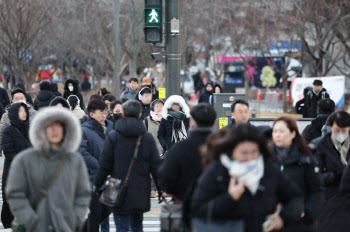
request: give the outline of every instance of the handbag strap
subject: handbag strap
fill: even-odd
[[[50,177],[48,181],[42,190],[41,190],[39,195],[34,202],[34,209],[36,208],[42,199],[46,196],[47,192],[54,182],[60,173],[68,157],[68,155],[69,154],[65,153],[60,157],[60,160],[54,172]]]
[[[138,138],[134,152],[132,159],[130,163],[126,177],[124,182],[124,186],[126,189],[129,180],[130,174],[131,176],[131,171],[138,154],[139,149],[143,135],[140,135]]]

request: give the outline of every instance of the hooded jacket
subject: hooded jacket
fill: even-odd
[[[134,91],[129,88],[131,87],[128,87],[122,94],[120,98],[121,99],[136,99],[138,93],[140,89],[139,87]]]
[[[65,83],[64,88],[64,93],[63,97],[67,100],[70,95],[75,95],[79,98],[80,102],[80,107],[83,111],[85,108],[85,106],[82,94],[79,91],[79,86],[78,82],[72,79],[68,79]],[[74,88],[73,91],[70,91],[68,87],[69,83],[72,83]]]
[[[93,183],[97,170],[99,166],[99,158],[105,142],[106,137],[112,129],[113,123],[107,120],[105,122],[106,128],[106,132],[104,132],[103,127],[94,119],[88,116],[88,120],[82,124],[82,130],[83,134],[78,151],[83,157],[86,163],[88,170],[89,177],[90,183]]]
[[[174,103],[175,103],[179,104],[181,108],[180,111],[181,111],[186,115],[186,119],[184,120],[184,124],[187,132],[189,125],[189,118],[191,117],[189,108],[186,103],[184,99],[181,96],[177,95],[171,95],[165,103],[163,109],[163,113],[162,111],[163,116],[162,120],[161,120],[157,135],[157,137],[162,147],[164,152],[168,150],[175,143],[171,141],[172,139],[173,123],[173,119],[168,113]]]
[[[209,83],[208,82],[205,86],[205,91],[200,97],[198,101],[198,103],[203,103],[201,102],[212,104],[212,102],[211,97],[212,99],[214,89],[213,84]],[[208,91],[206,90],[207,86],[208,86],[211,85],[213,89],[212,91]]]
[[[29,113],[27,105],[23,103],[15,103],[11,105],[8,111],[10,119],[10,125],[6,127],[3,133],[2,142],[3,152],[5,157],[4,168],[2,179],[2,186],[5,190],[6,182],[10,165],[15,156],[20,152],[31,146],[28,133],[29,129],[29,118],[28,120]],[[23,122],[20,121],[18,113],[21,106],[25,107],[27,114],[27,120]]]
[[[121,207],[115,208],[113,212],[119,214],[143,213],[150,210],[150,197],[151,185],[150,174],[152,174],[153,180],[158,184],[158,172],[157,172],[160,162],[158,151],[154,139],[150,133],[146,132],[145,127],[141,120],[136,118],[127,117],[117,120],[116,129],[109,134],[102,151],[100,158],[100,166],[94,182],[97,189],[101,187],[109,174],[111,177],[124,180],[128,170],[129,165],[134,154],[135,147],[137,140],[140,135],[143,135],[139,149],[139,152],[130,175],[124,201]]]
[[[55,95],[49,90],[40,90],[35,100],[34,101],[34,109],[38,111],[41,108],[49,106],[51,102],[55,97]]]
[[[3,115],[0,122],[0,141],[2,141],[3,132],[5,128],[9,125],[10,125],[10,121],[8,113],[8,109]],[[29,124],[31,124],[31,122],[36,114],[37,113],[30,104],[26,104],[28,108],[29,116]],[[0,150],[2,150],[2,147],[0,147]]]
[[[11,210],[15,217],[18,223],[24,226],[28,232],[49,231],[48,227],[52,227],[54,231],[71,232],[79,230],[84,220],[90,200],[90,188],[85,164],[80,154],[76,152],[81,138],[81,133],[79,121],[68,110],[55,107],[50,107],[42,110],[35,118],[29,131],[29,137],[33,147],[22,152],[15,158],[12,164],[7,183],[6,192]],[[52,149],[46,137],[45,131],[45,127],[57,121],[63,125],[65,134],[59,148],[55,150]],[[54,183],[47,192],[46,195],[34,209],[34,202],[40,193],[57,167],[63,154],[67,154],[68,157]]]
[[[325,88],[322,88],[317,95],[312,91],[307,95],[306,100],[306,105],[308,113],[308,117],[313,118],[317,117],[317,105],[318,101],[319,101],[326,98],[330,98],[330,97]]]

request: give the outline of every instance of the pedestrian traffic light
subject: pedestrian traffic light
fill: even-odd
[[[144,28],[145,40],[146,43],[161,43],[162,41],[162,26],[163,28],[162,19],[162,0],[145,0],[145,7],[144,12],[145,24]]]

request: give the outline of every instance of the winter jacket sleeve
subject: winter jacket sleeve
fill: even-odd
[[[204,94],[200,95],[198,102],[198,103],[202,103],[204,100],[203,99],[203,95]]]
[[[160,184],[163,190],[168,193],[177,196],[177,187],[179,184],[178,180],[179,180],[180,175],[178,165],[179,167],[176,152],[176,146],[173,146],[168,152],[166,157],[159,168],[159,174]]]
[[[3,150],[4,156],[10,161],[13,159],[16,154],[16,145],[14,140],[12,136],[11,137],[10,128],[8,125],[3,132],[2,141],[1,145]]]
[[[283,207],[281,212],[280,215],[286,225],[290,223],[293,224],[298,222],[304,209],[304,205],[302,196],[300,191],[296,190],[290,183],[282,174],[280,171],[276,174],[279,176],[278,179],[277,193],[279,201],[280,202],[282,203]]]
[[[80,107],[83,111],[85,108],[85,106],[83,97],[81,93],[78,93],[77,95],[80,101]]]
[[[4,105],[3,106],[4,108],[9,105],[10,105],[10,102],[8,94],[6,90],[4,88],[3,91],[3,103]]]
[[[94,182],[94,184],[98,190],[103,185],[107,177],[107,176],[111,174],[113,170],[114,158],[114,147],[117,142],[117,132],[113,131],[108,135],[108,136],[106,140],[105,141],[103,149],[99,158],[99,161],[100,165],[97,172]]]
[[[77,169],[78,172],[80,172],[78,176],[79,176],[79,180],[77,181],[78,185],[77,184],[74,202],[74,208],[76,217],[77,227],[78,231],[81,227],[84,222],[85,218],[85,215],[90,202],[91,193],[89,192],[91,191],[89,183],[89,178],[87,173],[87,169],[85,164],[84,161],[80,155],[77,155],[79,159],[79,166]]]
[[[29,186],[27,186],[25,169],[24,166],[24,160],[20,156],[17,160],[17,157],[13,162],[10,169],[6,188],[6,192],[7,198],[11,211],[15,217],[18,223],[23,225],[28,231],[32,231],[35,227],[39,220],[39,218],[37,214],[30,204],[29,200],[26,195],[29,188]]]
[[[242,218],[247,215],[250,208],[250,203],[247,197],[244,197],[244,193],[238,201],[233,200],[233,199],[229,194],[227,188],[223,191],[221,187],[222,184],[218,182],[218,179],[216,173],[217,164],[214,163],[207,169],[199,179],[197,187],[193,195],[192,202],[192,212],[195,217],[206,218],[208,210],[210,206],[210,202],[215,201],[212,211],[212,217],[215,218]]]
[[[313,138],[312,139],[311,132],[311,124],[309,125],[307,125],[303,131],[302,134],[303,138],[304,137],[309,144]]]
[[[322,190],[322,178],[319,172],[319,167],[318,167],[313,163],[311,164],[306,165],[305,170],[305,175],[304,173],[305,179],[306,190],[305,211],[305,219],[310,221],[313,222],[317,217],[322,208],[325,201],[325,196]]]
[[[300,100],[296,103],[295,108],[297,114],[303,114],[302,110],[301,109],[300,105],[305,102],[305,98],[301,100]]]
[[[315,157],[317,161],[318,166],[321,172],[322,179],[324,186],[332,185],[333,184],[337,182],[338,180],[337,176],[341,176],[342,173],[338,173],[338,175],[336,175],[336,173],[332,171],[328,171],[326,166],[324,154],[323,152],[317,149],[315,152]]]
[[[8,116],[8,112],[6,112],[2,117],[0,123],[0,141],[2,141],[3,133],[3,132],[8,125],[10,125],[10,121]],[[2,147],[0,146],[0,152],[2,151]],[[1,145],[1,142],[0,144]]]
[[[34,106],[33,104],[34,110],[38,111],[37,100],[36,98],[34,101]]]
[[[159,179],[158,170],[160,163],[160,159],[158,149],[155,141],[153,137],[150,133],[146,133],[145,136],[149,137],[149,139],[151,140],[151,144],[150,163],[150,172],[152,175],[153,179],[155,182],[158,189],[159,189]]]
[[[344,193],[345,194],[350,194],[350,167],[348,164],[344,171],[344,174],[343,174],[340,186],[340,191]]]
[[[78,151],[83,157],[85,161],[88,168],[93,168],[97,169],[99,165],[99,163],[97,159],[92,155],[91,149],[88,145],[88,140],[86,139],[86,135],[84,131],[83,130],[83,134],[85,134],[85,139],[83,135],[83,137],[81,141],[80,145],[78,149]]]
[[[168,142],[166,136],[166,129],[165,120],[166,119],[162,118],[160,123],[157,135],[157,137],[163,149],[163,151],[166,151],[167,150],[167,146]]]
[[[125,93],[125,91],[121,94],[120,99],[122,99],[126,98]]]

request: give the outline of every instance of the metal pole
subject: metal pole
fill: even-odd
[[[180,34],[171,34],[171,19],[180,19],[180,4],[181,0],[165,0],[165,30],[166,52],[166,85],[167,97],[175,94],[179,95],[181,94],[180,87],[180,68],[181,62],[180,45],[181,23],[180,24]]]
[[[114,23],[114,50],[115,54],[114,59],[115,64],[114,67],[114,93],[116,98],[119,99],[120,95],[120,80],[119,69],[120,63],[119,59],[120,55],[119,46],[119,0],[114,0],[115,4]]]

